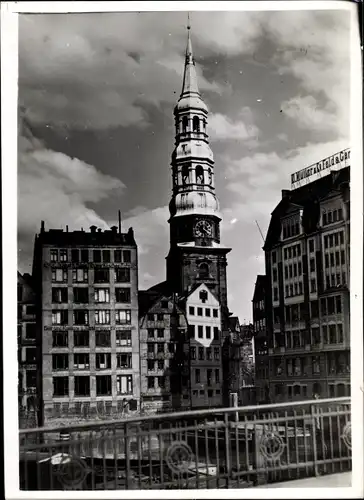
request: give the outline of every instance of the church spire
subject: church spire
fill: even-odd
[[[184,97],[193,94],[199,95],[198,83],[197,78],[195,63],[193,55],[191,37],[190,32],[191,28],[190,23],[190,18],[188,14],[188,23],[187,28],[188,32],[187,43],[185,58],[185,62],[183,82],[181,97]]]

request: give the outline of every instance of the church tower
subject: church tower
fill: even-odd
[[[220,302],[222,317],[228,318],[226,270],[227,262],[226,256],[230,249],[220,245],[220,226],[221,218],[218,199],[216,195],[214,173],[214,160],[208,139],[208,109],[199,91],[189,26],[182,90],[180,97],[174,110],[175,122],[175,147],[171,161],[173,185],[172,198],[170,204],[170,250],[167,260],[167,283],[172,290],[179,294],[186,294],[196,286],[204,283]]]

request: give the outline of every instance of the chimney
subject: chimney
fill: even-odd
[[[111,228],[111,232],[114,234],[117,234],[118,227],[116,226],[112,226]]]
[[[90,226],[90,230],[92,234],[96,233],[96,231],[97,227],[95,225],[91,225],[93,226]]]
[[[289,197],[291,192],[289,191],[291,190],[283,189],[282,192],[282,199],[287,198]]]
[[[44,233],[45,229],[45,223],[42,219],[41,224],[41,233]]]
[[[69,230],[69,226],[67,225],[66,225],[66,230],[67,234]]]
[[[100,228],[98,228],[97,232],[100,233],[102,232],[102,229]]]

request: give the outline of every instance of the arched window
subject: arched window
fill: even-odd
[[[182,183],[184,184],[188,184],[189,182],[189,169],[187,165],[184,165],[182,169]]]
[[[209,277],[209,267],[207,263],[201,263],[199,267],[199,278],[201,279],[205,279]]]
[[[195,132],[199,133],[200,131],[200,121],[198,117],[196,116],[194,116],[193,119],[193,132]]]
[[[201,165],[198,165],[196,168],[196,183],[202,185],[200,184],[204,184],[204,174],[203,169]]]
[[[187,132],[188,124],[188,120],[187,116],[184,116],[182,120],[182,129],[183,133]]]
[[[208,170],[208,181],[209,185],[212,185],[212,171],[210,167]]]

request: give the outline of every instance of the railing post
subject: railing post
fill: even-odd
[[[225,465],[225,474],[227,474],[226,481],[226,488],[228,489],[230,484],[231,464],[230,442],[229,423],[229,414],[226,412],[224,416],[225,430]]]
[[[130,486],[131,475],[130,460],[130,445],[128,433],[128,423],[126,422],[125,421],[124,428],[125,457],[126,487],[127,490],[131,489]]]
[[[316,417],[315,406],[311,404],[312,429],[312,433],[313,451],[314,457],[313,455],[314,468],[314,472],[315,476],[319,476],[318,467],[317,459],[318,461],[317,452],[316,430]]]

